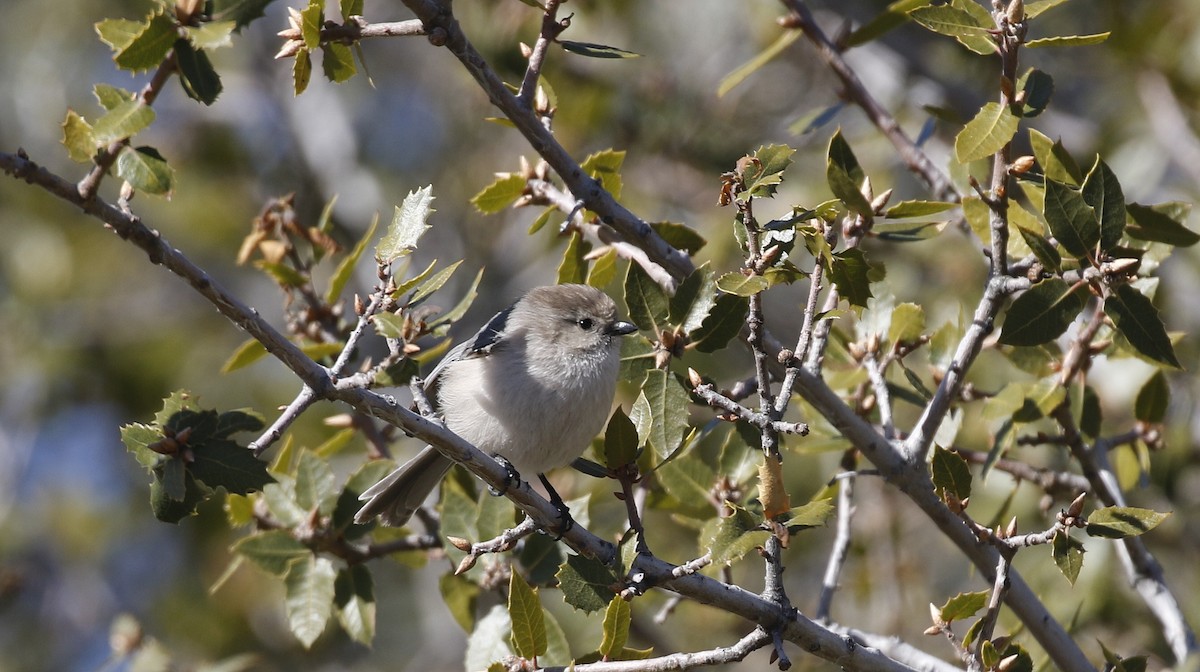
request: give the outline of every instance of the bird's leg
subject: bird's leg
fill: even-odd
[[[510,461],[503,456],[497,454],[492,456],[506,471],[505,481],[503,490],[497,490],[496,488],[489,486],[489,493],[494,496],[501,496],[510,488],[520,485],[520,475]]]
[[[545,488],[550,497],[550,501],[557,511],[559,516],[560,524],[557,535],[553,540],[558,541],[573,527],[575,523],[568,508],[562,498],[552,486],[544,474],[538,474],[539,479]]]

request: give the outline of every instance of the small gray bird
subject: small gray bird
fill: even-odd
[[[473,337],[452,349],[426,380],[426,390],[435,392],[446,426],[487,454],[505,459],[523,477],[541,476],[548,470],[565,465],[580,456],[607,421],[614,395],[620,360],[620,337],[637,331],[635,324],[619,320],[615,303],[609,296],[590,286],[571,284],[533,288],[512,306],[496,315]],[[361,524],[379,514],[386,525],[403,526],[454,464],[431,446],[427,447],[361,495],[366,503],[354,518]],[[551,498],[565,511],[557,494],[550,489]]]

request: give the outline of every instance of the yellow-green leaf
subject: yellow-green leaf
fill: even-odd
[[[494,214],[508,207],[522,195],[526,186],[526,179],[521,174],[510,174],[499,178],[472,197],[470,202],[483,214]]]
[[[717,91],[718,97],[722,97],[748,77],[780,54],[802,34],[802,30],[795,29],[784,31],[775,41],[764,50],[723,78],[719,84]]]
[[[955,154],[958,161],[964,164],[993,155],[1010,142],[1018,127],[1019,119],[1008,106],[1001,105],[997,102],[988,102],[980,111],[963,129],[955,139]]]
[[[1082,46],[1098,44],[1104,42],[1110,36],[1111,32],[1104,32],[1095,34],[1066,36],[1060,36],[1036,39],[1026,42],[1025,46],[1032,48],[1045,47],[1055,47]]]

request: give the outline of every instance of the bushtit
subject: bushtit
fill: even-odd
[[[637,331],[635,324],[619,320],[613,299],[591,286],[569,284],[534,288],[512,306],[496,315],[473,337],[452,349],[427,378],[426,390],[434,392],[447,427],[489,455],[502,457],[525,479],[565,465],[580,456],[605,423],[612,405],[620,359],[620,337]],[[379,514],[386,525],[403,526],[454,463],[430,445],[426,448],[361,495],[367,502],[354,518],[360,524]],[[565,513],[559,497],[550,489],[551,496]]]

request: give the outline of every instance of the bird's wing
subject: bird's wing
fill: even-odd
[[[507,320],[514,307],[510,306],[493,317],[472,337],[455,346],[439,363],[426,378],[426,392],[431,392],[437,384],[440,375],[450,363],[460,360],[488,356],[501,341],[507,324]]]

